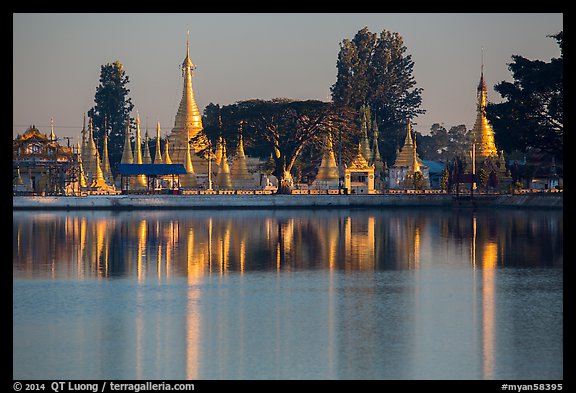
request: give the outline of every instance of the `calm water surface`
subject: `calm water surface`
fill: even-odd
[[[85,212],[13,212],[13,379],[464,379],[563,379],[563,223],[561,211],[515,210],[444,210],[438,209],[348,210]]]

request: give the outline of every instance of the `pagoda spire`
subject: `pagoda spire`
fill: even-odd
[[[222,155],[220,161],[216,178],[216,184],[219,190],[232,190],[232,184],[228,162],[226,154],[226,148],[224,140],[222,143]]]
[[[150,164],[152,163],[151,154],[150,156],[149,142],[148,127],[146,128],[145,137],[143,157],[142,160],[144,164]]]
[[[186,174],[180,176],[180,181],[181,185],[185,188],[197,188],[197,181],[192,162],[191,157],[190,147],[190,143],[187,143],[186,150],[186,157],[185,164]]]
[[[330,133],[327,133],[325,137],[325,146],[321,163],[315,181],[330,182],[335,182],[337,186],[339,180],[339,174],[335,159],[333,150],[332,137]]]
[[[96,165],[97,163],[97,149],[93,137],[93,122],[91,117],[89,120],[88,134],[85,149],[84,157],[85,172],[89,181],[95,178],[97,169]]]
[[[189,46],[189,33],[187,33],[186,50],[186,55],[181,67],[184,82],[180,104],[175,119],[174,125],[169,136],[174,149],[174,158],[176,162],[185,164],[186,156],[186,145],[190,137],[193,138],[203,129],[201,117],[194,95],[192,84],[193,72],[197,66],[191,61]],[[204,147],[199,146],[198,150]]]
[[[161,132],[160,123],[158,120],[156,130],[157,135],[156,136],[156,149],[155,153],[154,164],[162,164],[163,160],[161,152],[161,138],[160,134]]]
[[[414,135],[413,146],[413,161],[412,163],[413,173],[420,172],[420,166],[417,155],[416,135]]]
[[[78,154],[77,155],[78,159],[79,171],[79,183],[80,189],[86,189],[87,187],[87,182],[83,166],[81,154],[80,145],[78,142],[77,146],[77,150]]]
[[[54,126],[53,117],[51,117],[51,130],[50,139],[51,141],[55,141],[56,139],[56,137],[54,133]]]
[[[244,149],[243,138],[243,132],[242,128],[243,124],[241,121],[239,128],[239,139],[234,158],[230,171],[232,181],[234,188],[239,189],[248,189],[254,187],[252,174],[249,173]]]
[[[475,144],[475,154],[477,159],[481,161],[489,157],[497,156],[498,154],[494,139],[494,132],[486,116],[487,96],[487,86],[484,77],[483,50],[482,51],[482,56],[481,75],[479,84],[477,88],[477,116],[472,131],[472,139]]]
[[[379,153],[378,138],[379,132],[376,119],[373,119],[373,137],[372,150],[373,164],[375,168],[375,173],[380,176],[382,175],[385,169],[385,166],[381,158],[380,151]]]
[[[108,134],[106,124],[106,117],[104,120],[104,130],[102,162],[102,167],[106,181],[111,185],[114,185],[114,183],[110,165],[109,161],[108,144]]]
[[[126,128],[124,146],[121,162],[123,164],[130,164],[134,163],[133,155],[132,150],[130,138],[130,123],[128,118]]]
[[[171,158],[169,154],[169,139],[170,138],[166,137],[165,147],[164,156],[164,163],[167,164],[171,164],[173,163]]]
[[[139,113],[137,110],[136,125],[135,145],[134,150],[134,164],[142,165],[143,163],[141,146],[140,123]],[[143,189],[147,188],[147,180],[146,175],[143,174],[135,175],[134,182],[131,186],[136,189]]]
[[[137,164],[141,164],[143,163],[142,158],[141,141],[140,126],[140,122],[139,113],[137,110],[136,125],[135,141],[134,152],[134,163]]]
[[[372,154],[370,148],[368,136],[368,120],[366,116],[366,111],[363,111],[362,121],[361,126],[361,141],[360,141],[362,153],[364,157],[368,162],[372,162]]]

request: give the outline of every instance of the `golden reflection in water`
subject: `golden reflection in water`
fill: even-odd
[[[483,347],[484,379],[493,379],[494,375],[494,363],[495,305],[495,270],[497,266],[497,244],[492,242],[486,242],[483,247],[482,272],[482,317]]]
[[[67,216],[25,217],[14,223],[14,268],[22,277],[43,272],[47,278],[69,277],[80,279],[132,275],[140,281],[153,277],[159,281],[185,275],[191,254],[198,273],[223,275],[233,272],[243,273],[253,270],[273,270],[285,272],[293,270],[322,268],[349,271],[371,271],[382,268],[405,269],[419,269],[424,255],[428,255],[428,243],[435,247],[434,236],[438,235],[449,244],[456,244],[449,236],[459,239],[473,239],[470,251],[472,269],[484,267],[484,261],[479,257],[487,238],[498,239],[499,251],[506,260],[515,257],[506,247],[517,227],[530,229],[534,238],[544,234],[549,241],[531,242],[529,246],[536,257],[520,250],[524,260],[531,256],[533,263],[545,251],[561,256],[558,232],[545,232],[549,226],[533,227],[522,223],[528,219],[523,216],[495,226],[490,217],[472,217],[472,226],[470,215],[444,217],[437,226],[431,227],[433,221],[414,214],[398,213],[382,217],[377,214],[340,213],[336,214],[322,212],[311,217],[276,214],[250,220],[224,215],[196,214],[177,219],[167,213],[157,213],[151,216],[74,214]],[[439,251],[455,252],[447,247]]]
[[[199,373],[198,366],[200,363],[200,332],[201,332],[199,303],[201,292],[198,286],[204,274],[203,268],[204,264],[202,259],[197,258],[194,251],[194,228],[190,228],[188,232],[187,241],[187,269],[186,273],[188,286],[187,295],[186,330],[186,379],[199,379]]]

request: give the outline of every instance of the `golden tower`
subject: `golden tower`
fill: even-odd
[[[172,164],[173,162],[170,156],[169,151],[169,139],[170,138],[166,137],[165,149],[164,154],[164,158],[163,160],[165,164]]]
[[[242,132],[242,124],[240,124],[240,129],[239,140],[232,165],[230,169],[231,179],[235,189],[249,189],[254,188],[254,183],[253,178],[249,172],[248,169],[244,150]]]
[[[121,160],[122,165],[123,164],[130,164],[134,163],[133,155],[132,150],[130,138],[130,129],[129,120],[127,123],[125,135],[125,139],[123,152]]]
[[[191,158],[190,145],[188,142],[186,145],[186,151],[185,168],[187,173],[183,175],[180,175],[180,183],[183,188],[196,188],[198,185]]]
[[[219,167],[218,168],[218,172],[216,178],[216,185],[219,190],[232,190],[232,184],[228,162],[226,154],[226,149],[224,141],[222,144],[222,154]]]
[[[483,64],[482,66],[481,76],[477,91],[477,116],[472,131],[473,144],[475,142],[475,153],[477,161],[482,161],[487,158],[497,156],[498,154],[495,144],[493,130],[486,116],[487,94],[487,88],[483,74]]]
[[[159,120],[157,123],[157,127],[156,132],[157,130],[156,143],[156,149],[154,161],[154,164],[163,164],[163,160],[161,152],[161,139],[160,134],[161,130]]]
[[[368,129],[368,125],[367,124],[368,120],[366,117],[366,112],[363,112],[363,117],[361,127],[361,142],[360,140],[362,154],[367,161],[371,162],[373,158],[372,155],[370,148],[367,129]]]
[[[136,124],[135,146],[134,149],[134,164],[139,164],[139,165],[143,164],[141,146],[140,125],[140,121],[139,114],[137,111]],[[147,189],[147,179],[145,174],[141,174],[134,177],[134,181],[131,185],[133,189]]]
[[[78,178],[80,190],[83,190],[87,188],[87,182],[85,174],[82,163],[81,150],[79,142],[77,145],[77,151],[79,152],[78,156],[79,174],[79,180]]]
[[[97,174],[97,161],[98,153],[93,137],[93,122],[91,117],[89,121],[89,126],[87,138],[82,154],[83,158],[83,162],[86,175],[89,181],[93,181]]]
[[[142,160],[143,164],[150,164],[152,163],[151,154],[150,156],[149,141],[148,130],[146,130],[145,135],[145,139],[143,156]]]
[[[325,137],[325,148],[323,153],[323,157],[316,177],[314,182],[329,182],[334,183],[337,187],[339,180],[339,174],[334,155],[333,148],[331,133],[327,133]]]
[[[395,161],[394,166],[398,167],[403,166],[409,167],[408,172],[410,175],[419,170],[420,170],[420,166],[423,165],[416,152],[416,147],[412,138],[411,124],[411,120],[408,119],[407,129],[407,133],[405,139],[404,144],[397,156]]]
[[[108,144],[108,135],[105,127],[104,131],[103,150],[102,169],[104,173],[104,177],[109,185],[114,186],[114,181],[109,161]]]
[[[184,83],[181,101],[175,119],[174,125],[169,137],[173,152],[173,159],[175,163],[180,163],[186,165],[187,146],[189,138],[195,137],[203,128],[200,114],[194,96],[192,84],[193,71],[197,67],[192,62],[189,52],[189,34],[188,32],[186,44],[186,56],[182,64],[182,76],[184,79]],[[202,149],[205,146],[194,146],[196,152]]]

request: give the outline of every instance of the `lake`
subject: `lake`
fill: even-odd
[[[13,379],[176,379],[396,379],[428,379],[470,380],[510,379],[559,380],[563,378],[563,221],[562,210],[403,208],[390,209],[134,211],[13,211]]]

